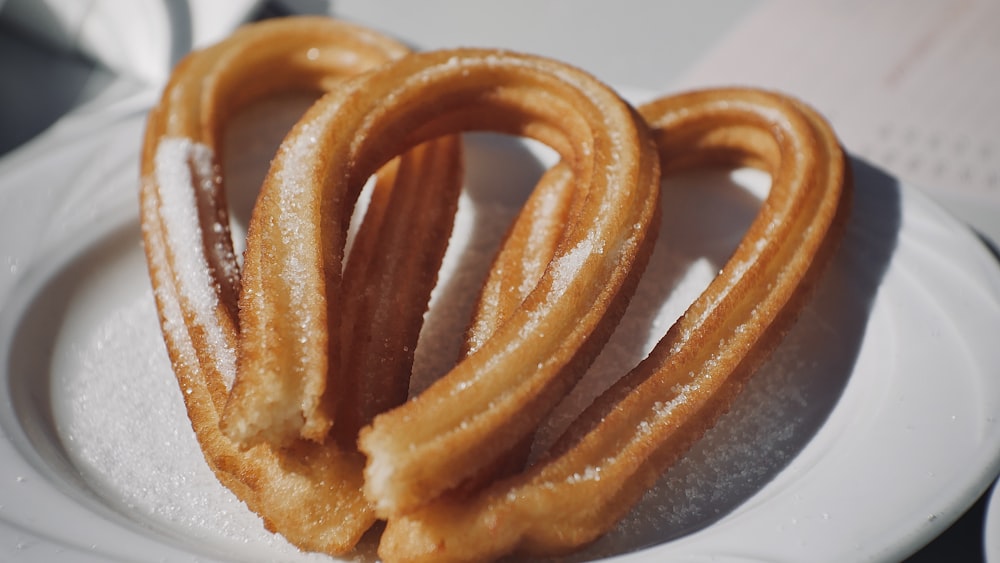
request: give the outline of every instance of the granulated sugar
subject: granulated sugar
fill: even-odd
[[[299,553],[279,536],[266,532],[260,519],[218,482],[206,464],[191,429],[176,380],[173,376],[157,321],[151,292],[146,291],[112,311],[93,329],[91,340],[74,344],[74,350],[64,351],[66,369],[60,369],[62,387],[54,401],[65,404],[59,411],[60,429],[69,456],[92,487],[113,507],[169,536],[190,538],[189,544],[198,550],[238,553],[248,544],[266,549],[259,554],[265,560]]]

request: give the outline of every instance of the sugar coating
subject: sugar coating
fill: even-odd
[[[304,231],[313,229],[303,218],[304,214],[303,209],[315,204],[312,187],[318,172],[316,168],[315,146],[323,132],[322,124],[314,122],[306,122],[299,134],[291,138],[289,143],[283,145],[279,157],[282,165],[276,174],[280,187],[278,191],[279,200],[277,225],[279,225],[282,245],[293,249],[285,254],[286,258],[281,274],[290,287],[300,291],[304,288],[295,282],[306,279],[310,268],[298,258],[312,254],[308,236]],[[301,296],[294,293],[291,298],[294,302],[300,302]]]
[[[164,138],[159,143],[155,157],[155,178],[159,188],[160,212],[169,247],[181,250],[173,256],[174,274],[178,280],[180,297],[189,303],[196,316],[195,322],[205,330],[208,345],[214,350],[211,356],[223,359],[219,367],[225,384],[231,387],[235,378],[235,351],[230,345],[214,316],[219,305],[215,282],[204,254],[203,236],[198,214],[196,190],[206,188],[202,183],[212,181],[214,156],[210,148],[186,138]]]
[[[542,197],[538,198],[538,203],[535,209],[534,220],[536,224],[548,225],[548,228],[536,233],[531,233],[526,242],[526,253],[530,256],[537,256],[533,262],[522,264],[522,268],[528,272],[541,273],[546,266],[536,249],[543,246],[552,234],[561,226],[557,223],[548,224],[541,219],[555,215],[562,202],[562,198],[554,191],[544,192]],[[527,276],[518,290],[522,295],[526,295],[534,286],[529,284],[535,281],[532,277]]]
[[[585,238],[562,256],[555,258],[552,263],[552,283],[550,293],[555,296],[563,296],[570,285],[577,277],[591,255],[595,253],[594,245],[589,238]]]

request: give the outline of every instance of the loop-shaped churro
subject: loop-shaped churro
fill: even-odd
[[[753,165],[772,173],[772,187],[754,223],[718,276],[658,343],[647,359],[595,401],[566,432],[545,458],[521,473],[492,483],[479,492],[446,495],[389,521],[379,552],[386,561],[486,561],[517,550],[538,554],[562,552],[584,545],[610,529],[657,479],[725,412],[748,378],[767,357],[790,326],[836,247],[848,212],[850,188],[843,153],[829,125],[810,108],[783,96],[754,90],[722,89],[667,97],[640,108],[657,138],[664,170],[676,170],[704,164]],[[500,256],[504,264],[516,264],[521,251],[530,252],[521,238],[510,237]],[[530,277],[505,279],[512,291]],[[534,220],[521,216],[527,226]]]
[[[829,125],[809,107],[781,95],[748,89],[709,90],[667,97],[635,110],[592,76],[554,60],[495,50],[459,49],[417,54],[373,32],[324,18],[291,18],[250,25],[216,46],[192,54],[179,65],[149,120],[142,156],[141,218],[148,262],[167,348],[199,443],[217,477],[275,530],[303,549],[336,553],[349,550],[379,515],[388,519],[379,552],[388,561],[487,561],[518,550],[542,555],[574,549],[605,533],[723,412],[790,327],[839,241],[851,194],[844,155]],[[640,364],[594,402],[541,460],[523,467],[535,429],[597,356],[625,309],[657,237],[660,172],[715,165],[752,165],[772,174],[772,187],[754,223],[718,276]],[[505,239],[485,282],[456,367],[406,403],[409,373],[422,321],[446,248],[462,180],[458,132],[487,130],[534,138],[554,148],[563,160],[544,175]],[[300,90],[326,93],[291,130],[275,156],[251,216],[242,269],[233,250],[220,153],[225,126],[238,111],[262,98]],[[347,254],[348,229],[362,186],[376,175],[370,206]]]
[[[476,129],[530,136],[555,148],[573,171],[578,202],[553,257],[534,290],[490,338],[449,373],[415,398],[379,417],[362,433],[359,444],[368,456],[366,491],[381,513],[390,514],[413,507],[461,483],[496,460],[537,426],[541,417],[563,395],[609,331],[602,323],[611,309],[622,309],[653,237],[648,235],[658,209],[659,173],[656,151],[644,122],[616,93],[581,71],[547,59],[504,52],[463,49],[410,55],[343,84],[311,108],[278,150],[249,226],[243,291],[240,303],[244,358],[277,365],[291,361],[269,356],[289,353],[275,343],[307,339],[322,326],[311,321],[342,298],[336,285],[349,207],[366,178],[389,159],[416,144],[441,135]],[[255,212],[263,206],[281,211],[275,215]]]
[[[325,18],[300,17],[263,22],[242,28],[220,44],[188,55],[175,70],[159,104],[150,112],[142,155],[141,220],[146,253],[166,344],[194,431],[207,461],[221,482],[263,517],[266,525],[304,549],[335,553],[350,550],[375,518],[361,491],[363,459],[352,444],[343,448],[295,439],[281,450],[264,443],[247,449],[222,432],[222,419],[236,375],[239,350],[237,294],[241,291],[240,269],[233,249],[221,158],[223,133],[231,118],[254,101],[293,92],[320,93],[335,87],[344,79],[408,53],[402,44],[366,29]],[[404,400],[409,376],[406,353],[391,353],[414,345],[447,238],[461,182],[460,154],[456,139],[445,139],[420,148],[381,174],[374,190],[368,223],[358,233],[356,264],[348,264],[345,275],[355,287],[373,286],[379,294],[402,294],[399,319],[393,324],[369,321],[362,301],[352,304],[345,313],[361,318],[354,333],[330,335],[330,343],[312,338],[304,355],[314,368],[298,382],[298,411],[290,416],[306,436],[322,442],[331,423],[335,401],[327,391],[327,362],[339,368],[337,349],[363,347],[356,334],[374,335],[393,344],[382,352],[381,372],[372,375],[387,388],[388,400]],[[409,262],[381,262],[380,268],[394,269],[403,275],[384,277],[381,269],[368,267],[374,253],[399,241],[401,234],[426,243]],[[361,386],[344,385],[345,427],[358,428],[386,405],[385,398],[366,401],[350,399],[359,395]],[[435,196],[435,204],[418,207],[413,183]],[[353,378],[342,373],[366,369],[356,362],[339,370],[340,381]]]

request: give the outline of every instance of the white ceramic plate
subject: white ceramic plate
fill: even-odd
[[[734,408],[611,534],[571,560],[608,558],[617,561],[834,561],[897,560],[919,548],[960,515],[987,487],[1000,465],[1000,345],[1000,267],[973,235],[915,191],[857,160],[855,209],[844,244],[815,299],[773,359],[753,380]],[[301,554],[269,532],[207,471],[192,437],[160,339],[139,240],[136,212],[137,155],[143,112],[75,119],[0,164],[0,460],[0,560],[327,561],[323,556]],[[557,428],[591,396],[646,351],[720,266],[750,220],[768,178],[750,171],[688,175],[666,183],[662,240],[622,328],[580,387],[555,414],[551,427]],[[533,145],[487,136],[469,138],[469,179],[443,281],[435,299],[417,363],[418,387],[447,365],[477,276],[515,207],[552,154]],[[248,198],[242,197],[236,216],[245,220]]]

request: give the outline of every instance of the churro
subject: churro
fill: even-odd
[[[323,153],[343,154],[343,162],[325,176],[350,180],[361,171],[361,175],[415,141],[440,134],[479,128],[534,137],[554,148],[573,171],[577,205],[538,284],[489,338],[450,372],[405,404],[379,416],[361,434],[359,445],[368,457],[365,488],[380,514],[388,516],[414,508],[461,483],[491,465],[532,432],[598,352],[625,307],[655,237],[650,236],[659,207],[659,172],[656,152],[643,121],[617,94],[591,77],[564,64],[545,59],[499,51],[453,50],[412,55],[355,81],[357,94],[346,88],[328,103],[330,118],[315,112],[310,127],[355,131],[348,139],[324,139]],[[277,244],[278,232],[260,239]],[[337,193],[337,188],[327,186],[325,193]]]
[[[772,174],[772,187],[756,219],[723,270],[656,346],[648,358],[595,401],[566,432],[544,459],[520,473],[495,482],[478,492],[446,494],[416,509],[389,520],[379,552],[386,561],[487,561],[514,551],[542,554],[560,553],[580,547],[608,531],[658,478],[727,410],[743,385],[781,339],[811,291],[838,242],[847,213],[850,190],[843,153],[830,127],[812,109],[785,97],[755,90],[721,89],[667,97],[640,108],[657,138],[664,170],[673,171],[700,165],[756,165]],[[512,238],[508,252],[517,254],[519,242]]]
[[[240,268],[234,252],[220,156],[224,129],[232,117],[255,101],[292,92],[320,93],[338,86],[343,79],[408,53],[400,43],[359,27],[324,18],[303,17],[269,21],[244,27],[220,44],[191,54],[178,65],[157,106],[150,112],[142,155],[141,220],[147,258],[166,344],[195,434],[207,461],[221,482],[261,515],[269,529],[279,532],[302,549],[335,553],[350,550],[375,517],[361,491],[363,458],[353,447],[341,448],[320,444],[331,421],[334,401],[325,396],[327,345],[313,351],[314,362],[322,367],[300,386],[311,393],[295,405],[308,404],[292,416],[308,440],[293,439],[280,448],[265,440],[252,441],[253,434],[223,431],[223,418],[240,363],[238,295],[242,284]],[[422,150],[438,155],[435,162],[399,165],[412,169],[401,176],[387,170],[376,186],[376,200],[395,201],[413,190],[391,190],[398,175],[411,184],[433,164],[427,187],[441,193],[441,207],[447,210],[449,198],[457,197],[460,173],[456,142],[449,139],[436,148]],[[406,214],[383,223],[405,222],[434,240],[430,254],[442,252],[448,236],[440,232],[449,222]],[[371,228],[359,236],[358,247],[384,245],[382,229]],[[414,328],[409,326],[404,339],[415,339]],[[408,381],[408,368],[394,376]]]

